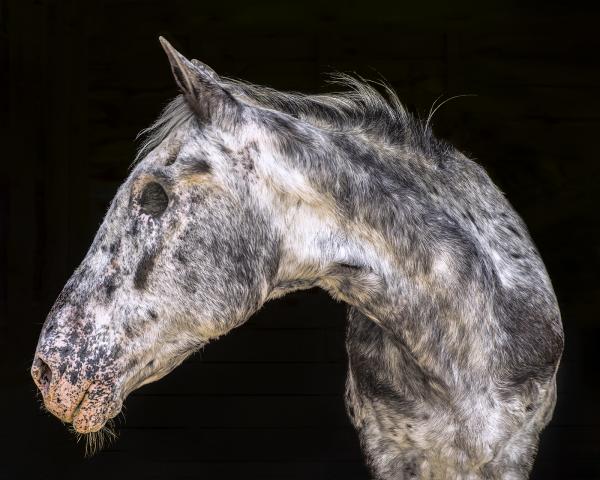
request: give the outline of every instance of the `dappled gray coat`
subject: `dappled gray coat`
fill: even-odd
[[[547,273],[524,224],[483,170],[447,143],[434,139],[428,125],[414,120],[386,86],[387,99],[363,81],[341,78],[350,92],[328,95],[288,94],[221,77],[197,60],[189,61],[162,40],[182,95],[174,100],[150,129],[134,169],[119,189],[85,259],[60,294],[42,329],[31,372],[48,410],[84,434],[101,431],[131,391],[168,373],[192,352],[243,323],[267,301],[294,290],[319,286],[349,305],[347,343],[349,364],[346,403],[374,477],[383,480],[425,478],[526,478],[534,460],[539,433],[551,417],[556,398],[555,375],[564,344],[559,310]]]

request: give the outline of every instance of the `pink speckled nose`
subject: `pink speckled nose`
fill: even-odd
[[[59,370],[52,362],[42,358],[37,353],[31,369],[32,377],[43,397],[46,408],[53,414],[65,422],[72,422],[74,415],[77,411],[87,391],[90,386],[91,382],[78,380],[72,383],[63,375],[61,376]]]
[[[47,396],[48,392],[52,379],[52,370],[49,365],[36,355],[31,370],[31,374],[36,385],[42,394],[44,398]]]

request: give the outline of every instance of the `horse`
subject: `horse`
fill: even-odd
[[[193,352],[239,326],[267,302],[296,290],[319,287],[348,305],[346,345],[348,364],[345,398],[347,413],[359,436],[366,463],[376,480],[427,478],[524,479],[529,475],[537,450],[539,435],[551,418],[556,401],[556,375],[564,344],[561,316],[548,273],[524,223],[484,169],[447,142],[435,137],[429,124],[408,113],[388,84],[380,81],[379,88],[361,78],[340,74],[334,79],[344,87],[338,93],[312,95],[284,92],[219,75],[197,59],[189,60],[160,37],[180,93],[149,128],[127,179],[120,185],[86,255],[57,298],[41,330],[31,370],[47,410],[83,435],[101,431],[118,412],[130,392],[169,373]]]

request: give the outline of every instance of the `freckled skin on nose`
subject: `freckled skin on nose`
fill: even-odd
[[[31,371],[32,376],[35,382],[43,396],[47,394],[52,378],[52,373],[50,368],[43,360],[36,356],[33,363]]]

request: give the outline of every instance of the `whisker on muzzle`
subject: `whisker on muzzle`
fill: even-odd
[[[77,443],[79,443],[83,440],[85,444],[85,450],[84,454],[86,458],[92,457],[104,448],[109,446],[113,441],[117,439],[118,435],[116,431],[115,423],[113,419],[109,419],[102,429],[98,431],[83,434],[76,431],[71,425],[68,430],[75,434]]]

